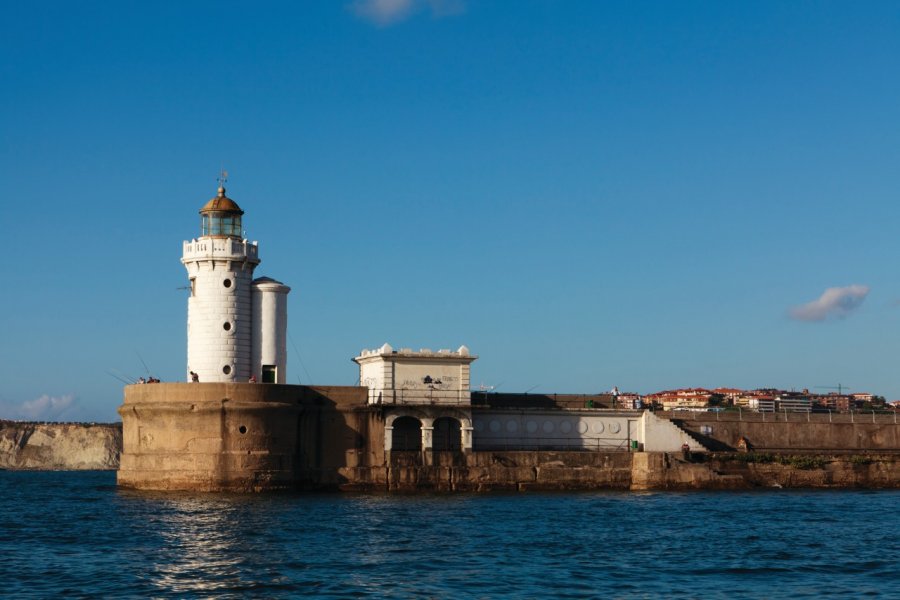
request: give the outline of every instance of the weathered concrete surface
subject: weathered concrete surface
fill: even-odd
[[[17,422],[0,420],[0,469],[63,470],[110,470],[118,468],[120,451],[122,444],[122,429],[120,424],[49,423]]]
[[[701,441],[710,449],[735,450],[741,437],[749,441],[751,447],[757,450],[797,451],[900,451],[900,425],[889,416],[856,415],[850,423],[850,415],[801,414],[773,415],[724,413],[717,416],[710,414],[687,417],[673,416],[672,420]]]
[[[385,479],[375,478],[346,487],[353,489],[384,489],[395,491],[433,490],[438,491],[481,491],[542,489],[547,490],[603,489],[628,489],[631,469],[631,456],[628,452],[507,451],[493,452],[488,451],[471,453],[445,452],[426,454],[415,452],[391,452],[389,465],[384,471]]]
[[[520,451],[512,452],[435,453],[431,456],[416,452],[391,453],[388,468],[345,473],[347,482],[340,489],[356,490],[412,492],[419,491],[460,491],[597,490],[601,489],[656,490],[745,489],[759,487],[839,488],[844,487],[881,488],[900,488],[900,457],[892,455],[775,455],[762,462],[747,462],[747,455],[694,453],[687,459],[680,454],[656,452],[576,452]]]
[[[673,454],[658,452],[635,453],[631,475],[632,475],[630,489],[636,490],[683,489],[731,489],[749,487],[741,478],[724,476],[704,464],[689,462]]]
[[[709,456],[708,467],[719,475],[743,480],[750,487],[830,488],[900,488],[900,455],[852,454],[829,455],[825,454],[777,455],[761,455],[773,461],[746,462],[746,455],[720,453]]]
[[[117,479],[120,486],[151,490],[236,491],[257,491],[314,487],[320,488],[337,487],[347,481],[338,471],[383,463],[383,445],[368,448],[365,439],[383,439],[376,410],[366,406],[366,387],[324,387],[239,383],[166,383],[126,386],[124,404],[118,409],[123,421],[123,451]]]

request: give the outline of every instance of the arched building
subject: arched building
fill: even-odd
[[[463,345],[455,351],[422,349],[417,351],[407,348],[396,350],[386,342],[380,348],[363,351],[352,360],[360,366],[360,383],[368,389],[368,404],[383,407],[385,418],[385,432],[384,447],[386,452],[412,449],[469,451],[473,448],[470,379],[470,364],[478,359]],[[420,440],[412,442],[414,424]]]

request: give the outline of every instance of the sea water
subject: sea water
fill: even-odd
[[[0,595],[17,598],[206,597],[229,598],[364,597],[495,598],[720,597],[773,598],[899,596],[900,491],[879,491],[629,492],[413,495],[301,494],[249,495],[144,493],[117,489],[113,472],[0,472]]]

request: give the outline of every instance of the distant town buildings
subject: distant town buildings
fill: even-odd
[[[619,393],[616,397],[616,403],[615,408],[627,410],[635,410],[643,408],[642,397],[640,394],[629,392],[625,393]]]
[[[900,410],[900,401],[886,402],[883,397],[869,393],[857,393],[849,394],[832,392],[825,394],[812,393],[807,388],[800,391],[769,388],[761,388],[750,390],[743,390],[735,388],[716,388],[711,390],[703,388],[683,388],[656,392],[630,400],[640,403],[644,406],[670,411],[676,410],[701,412],[737,409],[758,412],[834,412]],[[623,398],[625,393],[618,397]]]
[[[713,392],[702,388],[684,388],[686,389],[666,390],[645,396],[645,401],[655,406],[658,406],[665,410],[694,409],[701,409],[705,410],[711,406],[715,405]]]

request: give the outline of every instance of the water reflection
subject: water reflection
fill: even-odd
[[[166,496],[124,491],[121,498],[140,514],[135,517],[147,520],[141,528],[144,535],[149,536],[142,578],[156,591],[165,594],[187,595],[215,593],[220,598],[224,593],[284,586],[290,580],[271,566],[282,562],[270,543],[253,544],[260,531],[255,525],[254,505],[260,503],[258,498],[223,495],[192,496],[184,495]],[[267,519],[272,517],[272,506],[267,506],[264,512]],[[265,554],[269,564],[260,560],[259,553]]]
[[[236,529],[234,506],[227,503],[194,498],[169,501],[160,508],[165,517],[160,521],[161,554],[151,569],[151,583],[160,590],[171,590],[179,593],[217,590],[237,587],[241,584],[239,567],[243,561],[240,553],[236,552],[233,533]]]
[[[0,473],[0,595],[19,597],[233,597],[294,598],[306,595],[342,597],[679,597],[716,596],[771,597],[781,595],[858,595],[871,592],[900,598],[900,580],[889,558],[899,552],[900,492],[630,493],[447,495],[230,495],[152,494],[115,489],[114,474],[62,474]]]

